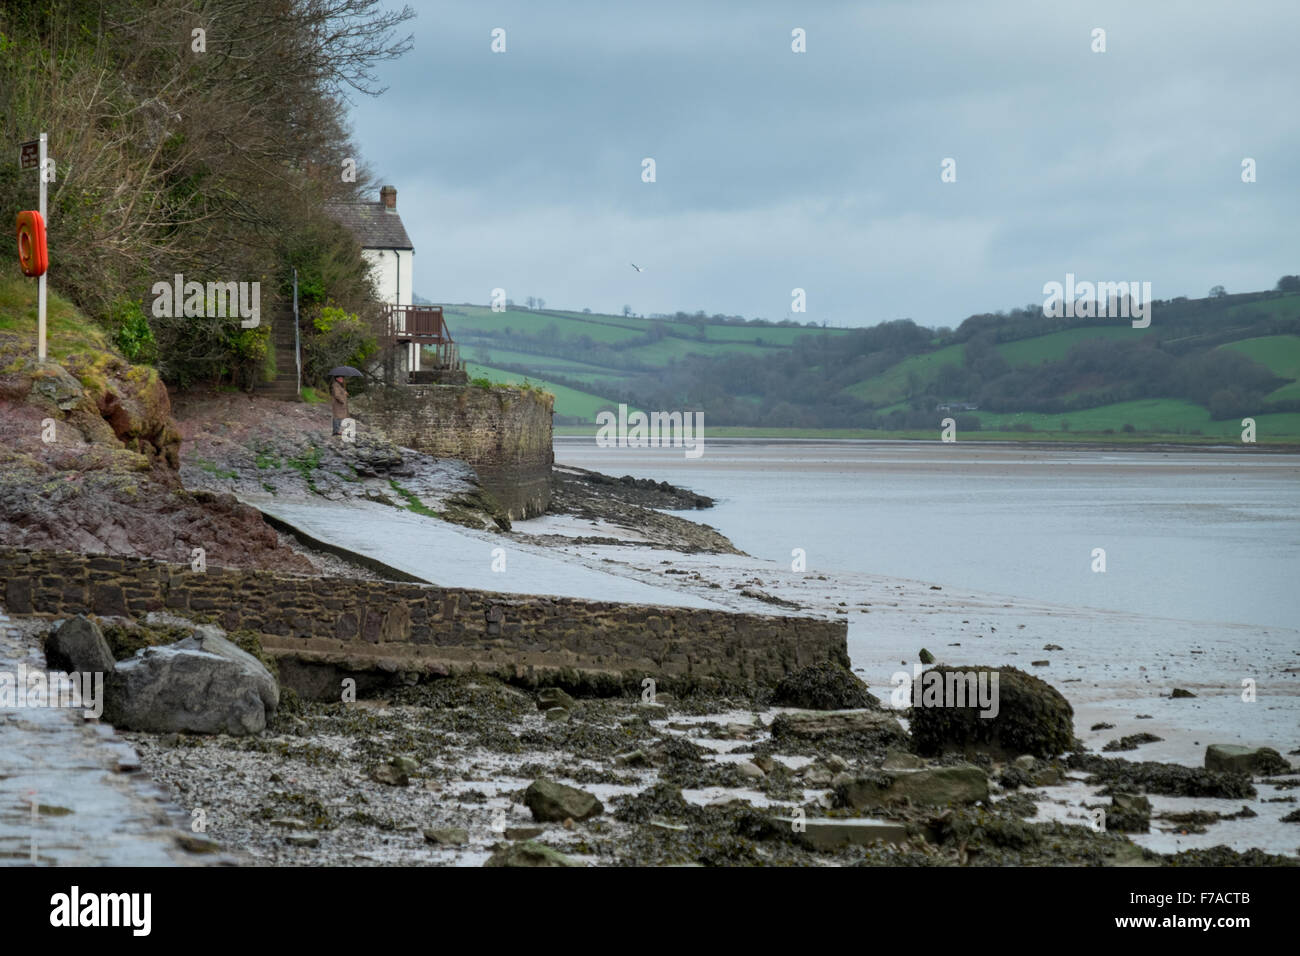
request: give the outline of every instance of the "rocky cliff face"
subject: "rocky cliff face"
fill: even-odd
[[[106,346],[63,354],[60,361],[36,362],[31,336],[0,331],[0,539],[23,548],[46,548],[158,558],[190,563],[194,548],[203,548],[206,562],[233,567],[260,567],[309,572],[312,565],[285,546],[257,512],[228,495],[186,491],[178,474],[181,436],[172,416],[168,392],[153,368],[132,365]],[[96,332],[87,331],[88,345],[95,345]]]

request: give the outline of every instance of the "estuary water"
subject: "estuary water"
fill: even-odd
[[[691,516],[715,526],[747,553],[790,566],[794,549],[803,549],[808,571],[846,571],[905,578],[1059,604],[1189,620],[1294,628],[1300,625],[1300,456],[1236,451],[1141,451],[1039,450],[976,443],[710,440],[701,458],[689,459],[675,448],[622,449],[597,447],[592,439],[560,438],[555,441],[556,461],[616,475],[628,474],[670,481],[719,500],[716,508]]]
[[[847,648],[854,669],[879,698],[889,699],[897,672],[911,670],[922,646],[956,667],[1012,664],[1047,680],[1071,701],[1076,734],[1093,753],[1114,738],[1141,732],[1154,737],[1126,758],[1200,766],[1210,742],[1274,747],[1295,763],[1300,752],[1300,457],[1245,450],[1135,451],[1030,448],[969,443],[707,441],[703,456],[687,460],[680,449],[599,449],[592,439],[559,439],[555,445],[557,463],[672,482],[718,499],[716,508],[686,516],[715,526],[756,559],[754,584],[848,623]],[[1256,782],[1259,796],[1251,802],[1150,796],[1156,813],[1212,808],[1230,814],[1248,802],[1257,816],[1216,824],[1200,835],[1160,824],[1134,841],[1165,853],[1220,845],[1296,855],[1295,824],[1280,819],[1291,809],[1287,785]],[[1078,822],[1082,802],[1103,802],[1080,776],[1039,804],[1040,818]],[[726,564],[724,557],[682,556],[680,568]],[[805,554],[806,570],[791,568],[796,548]],[[1173,698],[1175,687],[1192,691],[1193,698]]]

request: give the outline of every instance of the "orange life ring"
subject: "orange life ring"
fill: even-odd
[[[45,225],[39,211],[28,210],[20,212],[17,217],[17,238],[20,264],[23,274],[30,277],[39,277],[48,270],[48,252]]]

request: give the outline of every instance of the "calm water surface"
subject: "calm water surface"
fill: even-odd
[[[591,438],[557,438],[555,461],[609,473],[667,480],[718,499],[718,507],[697,515],[753,555],[789,564],[793,548],[805,549],[809,570],[836,569],[915,579],[1038,600],[1192,620],[1293,627],[1300,625],[1300,456],[1231,452],[1150,452],[1022,449],[967,443],[919,443],[707,441],[703,458],[686,460],[681,449],[599,449]],[[1095,548],[1105,549],[1106,573],[1092,572]]]

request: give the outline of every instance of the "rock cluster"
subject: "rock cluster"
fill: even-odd
[[[221,629],[207,624],[197,628],[192,635],[170,645],[143,647],[125,661],[116,662],[98,625],[82,615],[65,621],[45,642],[48,667],[55,670],[105,673],[103,718],[119,728],[164,733],[175,732],[245,734],[260,733],[279,705],[279,684],[262,662],[227,639]]]

